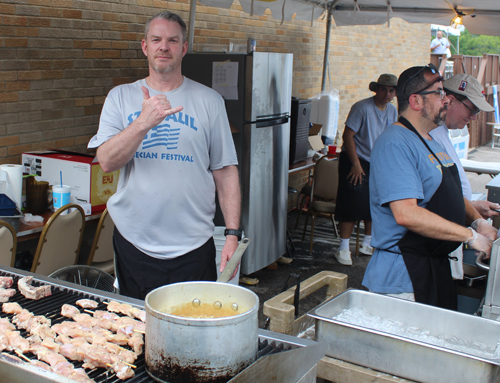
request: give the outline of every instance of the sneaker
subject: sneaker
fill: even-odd
[[[340,264],[347,265],[352,265],[351,254],[351,252],[347,249],[343,249],[345,250],[337,250],[335,254],[335,256],[337,260]]]
[[[371,256],[371,254],[372,256],[374,251],[373,247],[369,246],[369,245],[362,243],[359,249],[359,252],[365,255]]]

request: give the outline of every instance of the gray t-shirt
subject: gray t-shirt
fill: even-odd
[[[216,91],[184,77],[184,81],[180,87],[165,94],[173,107],[183,106],[183,111],[167,117],[147,134],[131,160],[121,170],[117,191],[108,201],[107,208],[117,228],[123,236],[140,250],[153,257],[162,259],[175,258],[201,246],[213,235],[214,228],[213,219],[215,212],[215,184],[212,171],[231,165],[237,165],[237,158],[223,99]],[[144,79],[131,84],[117,86],[109,92],[103,107],[98,132],[90,141],[88,147],[95,148],[123,130],[139,116],[142,108],[143,93],[140,87],[144,86],[149,89],[150,97],[161,93],[149,87]]]
[[[374,97],[370,97],[356,102],[352,107],[346,121],[345,125],[356,133],[354,139],[356,146],[356,150],[358,157],[370,162],[371,151],[374,143],[380,134],[384,131],[386,127],[397,121],[398,115],[397,110],[394,105],[389,103],[383,112],[375,105]]]
[[[446,125],[442,125],[432,130],[429,134],[431,137],[443,147],[456,165],[459,173],[463,194],[466,199],[470,201],[472,198],[472,192],[471,185],[459,158],[449,137],[448,129]]]

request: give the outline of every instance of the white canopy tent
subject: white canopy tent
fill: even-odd
[[[463,24],[471,34],[500,35],[500,29],[498,23],[500,12],[500,1],[496,0],[407,0],[332,0],[330,4],[333,17],[337,26],[348,25],[371,25],[382,24],[394,17],[398,17],[410,23],[424,23],[446,25],[450,25],[453,18],[458,15],[462,18]]]
[[[314,21],[327,11],[327,31],[325,45],[322,90],[325,87],[332,19],[337,26],[360,25],[377,25],[389,22],[392,17],[398,17],[410,23],[422,23],[446,25],[450,25],[456,15],[471,34],[495,35],[500,36],[500,0],[355,0],[239,0],[244,11],[254,15],[263,15],[266,9],[270,9],[273,17],[278,20],[290,20],[295,13],[297,19]],[[194,25],[197,0],[191,0],[191,4],[189,28],[189,46],[193,47]],[[232,5],[233,0],[198,0],[204,5],[228,8]]]

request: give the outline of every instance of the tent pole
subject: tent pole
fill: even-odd
[[[326,35],[325,46],[324,57],[323,68],[322,81],[321,90],[323,91],[325,90],[326,80],[328,68],[328,63],[329,51],[330,39],[332,23],[332,10],[331,6],[328,7],[327,18],[327,22]]]
[[[188,53],[192,53],[193,51],[194,39],[195,20],[196,12],[197,0],[191,0],[190,5],[189,21],[188,30]]]

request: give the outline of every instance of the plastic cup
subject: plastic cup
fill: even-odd
[[[71,189],[71,187],[66,185],[60,186],[55,186],[55,184],[52,188],[53,207],[55,211],[62,207],[70,203]]]
[[[329,155],[334,155],[336,154],[337,146],[335,145],[329,145],[328,147],[328,151]]]

